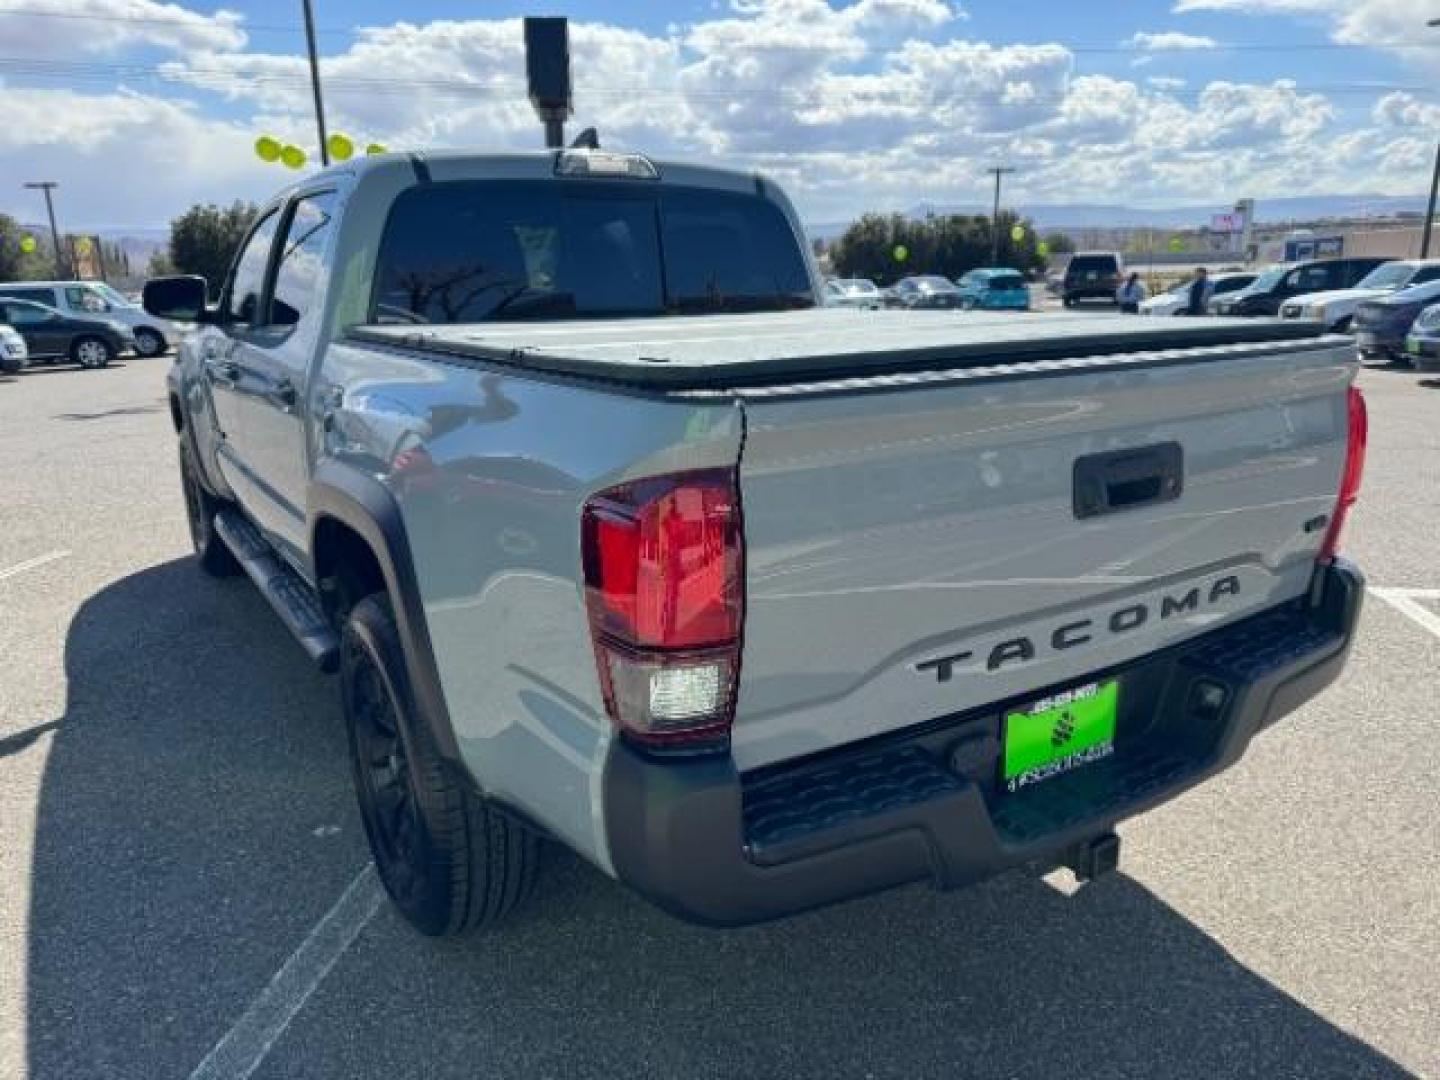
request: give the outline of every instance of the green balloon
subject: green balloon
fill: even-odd
[[[19,245],[20,249],[23,253],[28,254],[34,253],[37,249],[38,245],[36,239],[30,235],[25,235],[20,238]]]
[[[372,155],[383,154],[387,152],[386,147],[381,144],[372,142],[367,145],[365,151],[367,155]]]
[[[279,141],[269,136],[260,136],[255,142],[254,147],[257,155],[263,162],[272,163],[280,158],[282,151],[282,146]]]
[[[337,133],[330,136],[327,141],[327,145],[330,158],[337,161],[345,161],[352,157],[355,149],[354,144],[348,137],[342,134]]]
[[[896,262],[903,262],[907,260],[909,255],[908,248],[902,244],[898,244],[893,248],[892,255]]]
[[[1048,257],[1050,250],[1048,243],[1041,241],[1036,246],[1036,253],[1042,258]]]
[[[1010,236],[1013,242],[1018,244],[1025,239],[1026,231],[1022,225],[1015,224],[1010,231]]]
[[[286,145],[281,149],[280,159],[285,166],[292,169],[299,169],[305,165],[307,158],[305,152],[299,147],[292,145]]]

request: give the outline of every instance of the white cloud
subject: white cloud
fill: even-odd
[[[1346,6],[1345,0],[1178,0],[1173,9],[1177,13],[1196,11],[1223,11],[1257,15],[1290,15],[1333,12]]]
[[[1409,92],[1391,92],[1376,102],[1372,110],[1372,117],[1377,124],[1405,129],[1414,132],[1426,129],[1433,133],[1440,130],[1440,105],[1421,101]]]
[[[1175,31],[1150,32],[1138,30],[1126,43],[1129,47],[1144,51],[1183,51],[1213,49],[1218,47],[1219,43],[1211,37],[1191,34]]]
[[[152,46],[176,52],[195,50],[230,50],[242,48],[247,42],[241,15],[221,9],[210,16],[172,3],[160,3],[153,0],[8,0],[0,9],[0,37],[6,56],[28,60],[72,59],[78,54],[107,54],[138,46]]]
[[[1006,186],[1018,201],[1127,200],[1153,202],[1352,190],[1411,191],[1417,187],[1414,159],[1440,117],[1423,99],[1395,94],[1375,103],[1367,126],[1339,122],[1332,102],[1291,82],[1218,81],[1191,86],[1172,76],[1075,75],[1072,52],[1058,44],[996,45],[963,37],[963,12],[938,0],[861,0],[837,7],[820,0],[741,0],[712,17],[652,34],[593,22],[570,25],[578,110],[570,130],[595,123],[605,145],[764,170],[789,187],[811,220],[836,220],[865,209],[987,200],[986,166],[1001,160],[1019,170]],[[165,80],[154,94],[7,89],[9,125],[0,125],[0,175],[38,169],[62,181],[62,207],[75,223],[161,224],[195,201],[260,196],[285,182],[286,172],[256,162],[250,145],[261,131],[314,147],[308,72],[303,57],[201,38],[163,65]],[[539,147],[540,128],[526,98],[520,21],[506,18],[367,27],[321,60],[331,128],[398,148],[436,146]],[[1128,38],[1135,60],[1213,40],[1157,30]],[[116,183],[116,162],[141,163],[146,184]],[[0,190],[4,210],[15,210],[23,193]]]
[[[255,197],[278,186],[275,168],[262,165],[254,156],[248,127],[204,118],[196,110],[176,102],[133,93],[84,94],[62,89],[6,88],[7,122],[0,125],[0,175],[44,177],[58,180],[57,204],[63,228],[125,225],[161,225],[197,201],[229,202],[238,197]],[[42,210],[24,194],[5,193],[7,211],[35,221]]]

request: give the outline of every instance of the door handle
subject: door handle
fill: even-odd
[[[298,398],[296,387],[289,377],[281,377],[276,383],[272,391],[272,397],[284,408],[288,411],[294,408]]]
[[[207,360],[205,367],[207,371],[215,381],[233,385],[239,379],[240,373],[238,364],[228,357],[217,357]]]

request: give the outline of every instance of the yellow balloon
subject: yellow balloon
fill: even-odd
[[[260,136],[255,142],[254,146],[257,156],[263,161],[271,164],[281,157],[282,147],[278,140],[268,136]]]
[[[281,149],[280,159],[285,166],[292,169],[298,169],[304,166],[307,160],[305,152],[299,147],[288,144]]]
[[[345,161],[352,157],[355,149],[354,144],[348,137],[339,133],[328,136],[327,145],[330,158],[337,161]]]
[[[86,237],[81,237],[76,240],[75,245],[76,250],[80,255],[85,256],[89,255],[92,250],[92,242]]]
[[[892,253],[894,258],[897,262],[904,262],[908,257],[908,249],[904,244],[895,246]]]
[[[1036,253],[1042,258],[1048,257],[1050,250],[1048,243],[1041,241],[1036,246]]]
[[[1012,241],[1016,243],[1022,242],[1025,238],[1026,232],[1023,226],[1017,224],[1011,228],[1010,234]]]
[[[386,147],[381,144],[371,142],[366,147],[366,155],[372,155],[387,153]]]
[[[34,253],[37,249],[37,242],[34,236],[26,235],[21,237],[19,244],[20,250],[24,253],[29,254]]]

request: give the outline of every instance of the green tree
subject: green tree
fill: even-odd
[[[1068,234],[1057,232],[1050,232],[1043,238],[1050,254],[1054,255],[1074,253],[1077,249],[1075,242]]]
[[[15,219],[5,214],[0,214],[0,281],[20,281],[52,278],[54,262],[52,245],[40,236],[21,227]],[[21,250],[21,239],[27,235],[35,236],[37,244],[35,251],[28,253]]]
[[[226,209],[212,204],[195,205],[172,222],[168,250],[169,261],[174,273],[199,275],[206,278],[213,299],[217,298],[224,279],[243,239],[256,214],[256,208],[253,204],[237,201]]]
[[[171,276],[176,273],[176,269],[167,251],[163,249],[157,249],[152,254],[148,262],[145,272],[145,277],[152,278]]]
[[[866,277],[885,285],[910,274],[938,274],[954,279],[973,269],[992,263],[992,220],[986,215],[930,215],[919,220],[899,214],[884,215],[869,213],[854,222],[831,248],[832,263],[838,275]],[[1000,242],[998,246],[998,264],[1026,271],[1041,270],[1045,262],[1036,251],[1037,239],[1032,223],[1007,210],[999,216]]]

